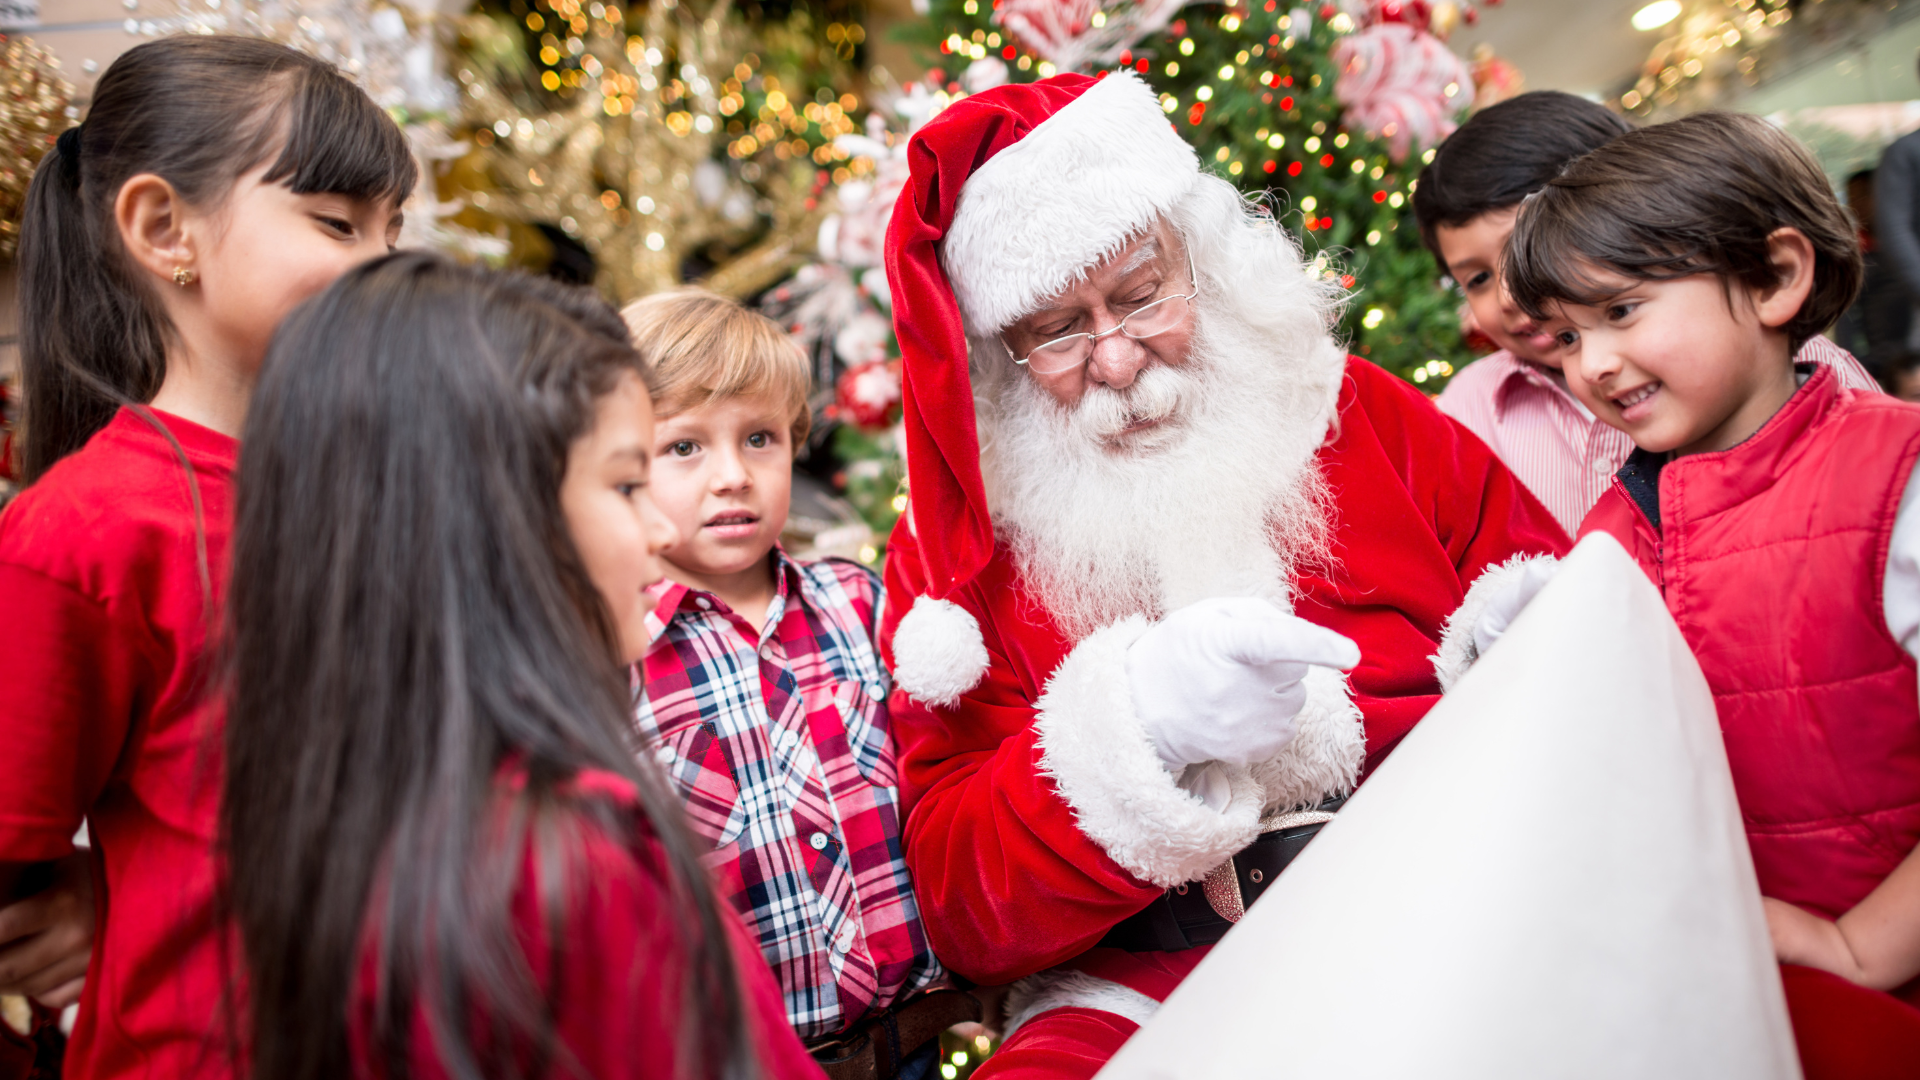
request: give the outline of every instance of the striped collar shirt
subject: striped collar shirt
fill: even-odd
[[[942,978],[912,893],[901,841],[900,801],[886,703],[891,684],[875,648],[882,593],[874,573],[838,558],[799,564],[774,549],[777,590],[760,633],[716,596],[668,581],[661,587],[649,626],[654,638],[639,668],[645,687],[636,704],[636,727],[645,747],[667,771],[697,833],[714,845],[708,861],[722,892],[746,919],[781,987],[790,1021],[804,1040],[832,1035]]]
[[[1599,421],[1571,394],[1559,372],[1515,358],[1510,351],[1500,350],[1463,368],[1436,399],[1436,406],[1480,437],[1572,535],[1635,447],[1628,435]],[[1843,388],[1879,391],[1879,386],[1852,355],[1823,336],[1816,336],[1803,345],[1795,360],[1833,365]]]

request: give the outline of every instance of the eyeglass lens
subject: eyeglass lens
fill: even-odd
[[[1189,297],[1176,295],[1152,303],[1126,316],[1114,329],[1125,336],[1138,340],[1152,337],[1169,331],[1183,320],[1187,312]],[[1090,357],[1094,343],[1092,335],[1083,333],[1061,338],[1038,347],[1028,357],[1028,367],[1037,374],[1051,374],[1068,370],[1085,362]]]

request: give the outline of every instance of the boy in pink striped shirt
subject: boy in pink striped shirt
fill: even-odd
[[[1556,341],[1514,304],[1502,283],[1499,260],[1522,201],[1572,161],[1631,129],[1624,119],[1595,103],[1556,91],[1526,93],[1481,111],[1456,131],[1421,173],[1412,200],[1423,242],[1463,291],[1475,322],[1500,350],[1460,370],[1437,399],[1439,408],[1481,437],[1572,535],[1634,447],[1629,437],[1597,420],[1568,390]],[[1796,359],[1832,365],[1844,388],[1878,390],[1878,386],[1853,357],[1824,337],[1811,338]]]

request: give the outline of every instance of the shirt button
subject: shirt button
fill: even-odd
[[[698,608],[704,611],[708,611],[712,609],[712,602],[704,597],[696,599],[696,604]]]
[[[1610,462],[1604,459],[1596,459],[1592,464],[1593,470],[1599,474],[1605,474],[1613,471]]]
[[[843,954],[849,951],[852,947],[857,935],[857,931],[854,921],[850,918],[844,922],[832,943],[833,950]]]
[[[811,836],[809,841],[812,847],[816,850],[824,850],[827,846],[829,842],[828,836],[823,832],[814,832]]]
[[[677,755],[675,749],[670,745],[661,745],[656,752],[656,757],[658,761],[664,764],[670,764],[676,759]]]

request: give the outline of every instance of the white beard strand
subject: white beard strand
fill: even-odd
[[[1136,612],[1155,619],[1202,598],[1257,595],[1291,609],[1290,581],[1296,569],[1328,564],[1329,496],[1315,458],[1333,420],[1345,357],[1321,332],[1280,343],[1231,315],[1202,312],[1187,365],[1146,367],[1124,392],[1093,386],[1071,411],[1058,404],[1024,371],[998,364],[999,375],[980,379],[981,467],[996,531],[1008,542],[1027,585],[1072,641]],[[1164,417],[1160,424],[1124,441],[1114,438],[1134,421]]]

